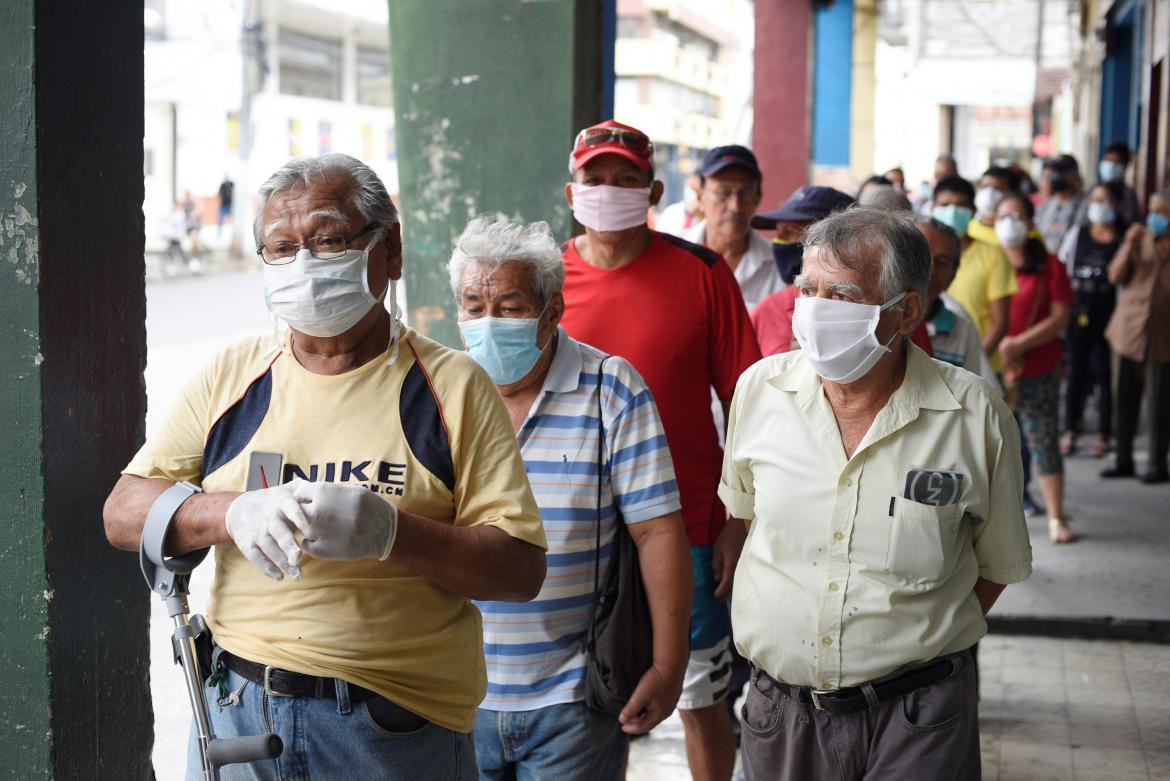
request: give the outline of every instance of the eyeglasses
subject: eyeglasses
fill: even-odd
[[[262,244],[256,251],[265,263],[271,265],[282,265],[292,262],[301,247],[307,248],[314,259],[329,261],[343,257],[349,245],[361,237],[376,231],[380,226],[376,224],[369,224],[356,234],[348,238],[334,234],[315,235],[302,243],[280,240],[267,244]]]
[[[618,128],[588,128],[580,132],[574,141],[574,150],[578,151],[592,147],[613,143],[618,144],[640,156],[649,157],[653,154],[653,146],[648,137],[639,132]]]

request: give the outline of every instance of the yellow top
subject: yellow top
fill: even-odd
[[[998,246],[979,240],[974,240],[961,256],[959,267],[953,280],[947,291],[971,315],[982,339],[991,324],[990,302],[1015,294],[1019,290],[1015,274],[1005,254]],[[993,354],[991,358],[993,369],[1000,372],[999,354]]]
[[[732,402],[719,495],[733,516],[752,521],[735,577],[731,609],[736,642],[744,656],[780,681],[830,690],[859,684],[973,645],[986,633],[986,623],[973,590],[978,577],[1005,584],[1025,579],[1031,572],[1031,548],[1020,500],[1022,481],[1019,432],[1008,407],[985,381],[968,371],[932,359],[911,344],[904,381],[877,416],[853,456],[846,460],[836,419],[817,376],[799,351],[764,358],[741,376]]]
[[[280,476],[265,473],[271,484],[296,477],[362,484],[408,512],[457,526],[494,525],[513,537],[546,548],[542,524],[502,399],[484,371],[467,356],[403,328],[397,360],[387,366],[389,352],[354,370],[334,377],[310,373],[288,353],[275,350],[269,337],[250,339],[226,349],[186,389],[164,426],[147,441],[123,473],[200,483],[206,491],[244,491],[253,453],[276,453],[284,459]],[[218,545],[208,620],[218,644],[248,660],[308,674],[336,677],[370,689],[443,727],[469,733],[487,685],[479,613],[468,599],[430,584],[415,571],[376,559],[342,562],[306,559],[301,582],[268,580],[231,544]]]

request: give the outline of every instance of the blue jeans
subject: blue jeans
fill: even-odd
[[[265,695],[262,686],[231,672],[227,680],[231,693],[243,687],[238,704],[218,707],[215,687],[205,688],[212,728],[216,738],[276,732],[284,742],[284,753],[277,759],[257,763],[228,765],[220,769],[220,781],[330,781],[334,779],[384,779],[390,781],[473,781],[477,778],[472,736],[447,730],[379,697],[352,704],[346,699],[296,698]],[[192,726],[188,755],[187,781],[201,781],[202,775],[195,730]],[[267,726],[264,700],[267,704]]]
[[[616,718],[590,710],[580,701],[525,711],[495,711],[479,708],[473,734],[480,781],[527,781],[588,779],[592,781],[607,781],[623,779],[628,740]]]

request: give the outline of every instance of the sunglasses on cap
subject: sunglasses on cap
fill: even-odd
[[[574,153],[594,147],[611,144],[617,144],[639,156],[650,157],[653,151],[653,146],[648,137],[640,132],[620,128],[603,127],[583,129],[577,136],[574,143]]]

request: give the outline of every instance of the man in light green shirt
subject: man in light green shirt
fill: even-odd
[[[928,357],[908,340],[923,313],[931,262],[927,241],[906,216],[854,208],[809,229],[793,326],[802,350],[765,358],[742,375],[733,400],[719,494],[732,516],[750,525],[734,583],[732,612],[736,643],[755,668],[744,711],[743,756],[747,778],[980,778],[975,663],[969,650],[986,632],[985,614],[1005,586],[1031,573],[1031,550],[1020,502],[1022,477],[1018,429],[1005,403],[978,376]]]

